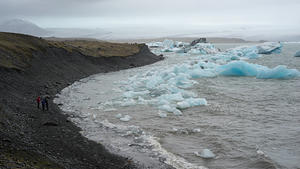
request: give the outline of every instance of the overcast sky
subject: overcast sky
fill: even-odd
[[[0,0],[0,19],[20,18],[32,21],[43,27],[101,27],[105,25],[133,24],[146,25],[178,25],[182,24],[189,25],[275,25],[300,26],[300,0]]]

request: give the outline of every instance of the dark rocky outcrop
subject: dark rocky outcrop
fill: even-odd
[[[207,43],[207,39],[205,38],[198,38],[200,39],[196,39],[191,42],[191,46],[193,46],[197,44],[198,43]]]

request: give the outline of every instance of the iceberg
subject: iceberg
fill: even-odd
[[[181,48],[176,48],[178,47],[174,48],[173,47],[172,52],[179,53],[185,53],[185,49]]]
[[[197,133],[201,132],[201,129],[197,128],[196,128],[192,130],[192,132]]]
[[[182,115],[182,112],[179,110],[175,108],[173,111],[173,114],[178,116]]]
[[[191,107],[203,105],[207,105],[207,103],[206,99],[202,98],[190,98],[186,99],[183,101],[177,103],[177,108],[184,109]]]
[[[182,53],[186,53],[198,55],[216,54],[220,50],[216,48],[215,47],[213,44],[207,43],[198,43],[193,46],[192,46],[188,43],[176,41],[165,39],[164,41],[159,43],[160,42],[154,43],[156,42],[148,43],[147,45],[153,48],[161,48],[160,52],[169,52]]]
[[[119,119],[122,118],[122,114],[120,113],[118,113],[115,117]]]
[[[300,76],[300,72],[298,70],[294,69],[288,69],[286,66],[280,65],[272,69],[269,68],[261,69],[256,76],[256,78],[261,79],[289,79],[293,78],[298,77]]]
[[[167,112],[173,112],[174,110],[175,109],[171,106],[167,104],[160,106],[159,109]]]
[[[224,65],[222,65],[217,68],[217,73],[218,71],[219,75],[228,76],[256,76],[257,72],[257,65],[248,63],[244,61],[234,61]]]
[[[124,115],[126,116],[120,118],[120,120],[126,122],[130,121],[132,117],[128,115]]]
[[[161,42],[152,42],[145,44],[151,48],[156,48],[164,46],[163,45],[163,43]]]
[[[195,155],[206,159],[214,158],[215,156],[215,155],[211,150],[207,149],[203,149],[199,155],[199,152],[194,152]]]
[[[256,59],[260,57],[261,55],[259,54],[266,54],[279,53],[283,45],[277,42],[267,42],[261,44],[250,46],[242,46],[226,50],[225,52],[220,52],[216,54],[210,58],[214,61],[221,60],[228,62],[230,62],[234,60],[249,59]]]
[[[215,47],[213,44],[207,43],[198,43],[193,46],[192,47],[188,52],[190,54],[198,54],[202,55],[211,54],[215,54],[219,52],[220,51],[216,48]]]
[[[161,112],[159,111],[158,115],[162,118],[166,118],[167,116],[167,114],[163,112]]]
[[[172,113],[175,115],[182,115],[182,112],[175,107],[176,106],[165,104],[167,105],[163,105],[159,107],[159,111],[160,110]]]
[[[300,57],[300,51],[296,52],[294,56],[296,57]]]
[[[289,79],[293,78],[298,77],[300,76],[300,72],[298,70],[294,69],[289,69],[285,66],[280,65],[272,69],[261,65],[254,64],[248,63],[244,61],[235,61],[228,63],[229,64],[219,66],[217,69],[218,74],[224,76],[253,76],[259,79]]]
[[[278,66],[274,68],[270,68],[261,65],[249,63],[243,60],[258,58],[262,55],[259,53],[269,53],[281,48],[281,43],[266,43],[250,46],[237,47],[221,52],[211,44],[207,43],[198,43],[192,46],[183,42],[178,42],[170,40],[163,41],[165,42],[149,44],[153,46],[159,46],[161,49],[181,53],[189,50],[188,53],[197,53],[200,55],[183,55],[189,57],[182,63],[167,67],[158,68],[156,67],[146,72],[141,72],[134,76],[132,76],[126,81],[121,82],[122,86],[120,88],[122,91],[121,99],[109,104],[110,107],[117,105],[124,106],[128,106],[140,104],[147,104],[153,106],[161,113],[157,114],[161,117],[165,117],[166,112],[172,113],[175,115],[182,115],[182,110],[192,107],[204,105],[207,105],[207,101],[203,98],[198,97],[197,94],[188,90],[199,82],[194,79],[205,78],[209,78],[219,76],[246,76],[255,77],[259,79],[288,79],[300,76],[299,70],[293,69],[289,69],[285,66]]]
[[[278,42],[266,42],[262,44],[257,46],[258,52],[258,54],[266,54],[279,53],[282,47],[282,44]]]
[[[166,48],[165,48],[160,51],[162,52],[172,52],[172,49]]]
[[[169,48],[167,49],[173,48],[175,43],[174,42],[173,40],[166,39],[162,42],[162,46],[165,48]]]

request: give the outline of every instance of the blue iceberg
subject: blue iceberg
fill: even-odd
[[[300,51],[296,52],[294,56],[296,57],[300,57]]]
[[[293,78],[298,77],[300,76],[300,72],[298,70],[294,69],[288,69],[286,66],[280,65],[272,69],[269,68],[261,69],[256,76],[256,78],[263,79],[289,79]]]
[[[273,42],[266,42],[261,45],[259,45],[257,46],[258,52],[258,54],[265,54],[280,53],[281,51],[282,45],[281,43]]]
[[[300,72],[298,70],[294,69],[289,69],[285,66],[280,65],[272,69],[267,67],[255,64],[248,63],[244,61],[235,61],[228,63],[229,64],[219,66],[216,71],[217,71],[219,75],[226,76],[253,76],[260,79],[289,79],[293,78],[298,77],[300,76]]]
[[[278,53],[281,51],[282,46],[283,45],[277,42],[268,42],[260,44],[251,46],[242,46],[226,50],[225,52],[220,52],[210,58],[214,61],[221,60],[228,62],[235,60],[246,59],[256,59],[260,57],[262,53],[263,54],[267,54]]]
[[[258,65],[248,63],[244,61],[233,61],[235,62],[231,62],[225,65],[222,65],[217,68],[217,73],[218,71],[219,75],[228,76],[256,76],[257,74],[257,67]]]

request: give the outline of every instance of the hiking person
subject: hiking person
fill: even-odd
[[[37,108],[40,109],[40,103],[41,99],[39,95],[36,100],[37,104]]]
[[[45,99],[46,110],[48,111],[48,96],[46,96]]]
[[[42,108],[43,112],[45,109],[46,101],[45,97],[42,97]]]

